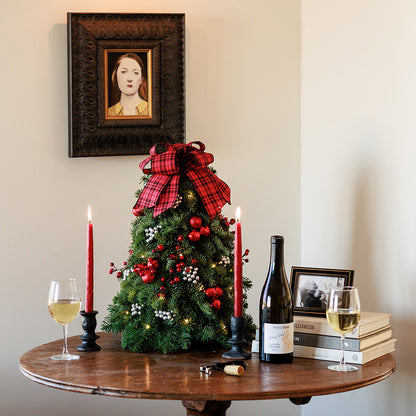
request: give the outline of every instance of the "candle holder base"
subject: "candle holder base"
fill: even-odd
[[[251,358],[251,353],[247,352],[243,349],[243,345],[247,343],[243,337],[245,325],[245,321],[244,317],[239,317],[231,316],[231,339],[228,341],[231,345],[231,349],[222,355],[223,358],[237,359],[241,359],[245,360]]]
[[[88,313],[83,310],[79,312],[82,317],[82,327],[85,333],[79,337],[83,340],[81,345],[76,348],[80,351],[97,351],[102,348],[94,342],[100,337],[95,333],[96,323],[97,325],[96,318],[97,311],[88,312]]]

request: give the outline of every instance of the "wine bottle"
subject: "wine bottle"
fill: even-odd
[[[293,359],[293,339],[294,331],[292,294],[287,279],[284,264],[284,238],[281,236],[271,236],[271,246],[270,263],[267,278],[262,291],[260,300],[259,351],[259,356],[261,361],[271,363],[290,363]]]

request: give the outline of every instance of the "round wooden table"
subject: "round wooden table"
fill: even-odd
[[[308,359],[295,358],[292,364],[277,365],[261,363],[256,353],[247,363],[247,367],[242,377],[230,376],[218,371],[213,371],[211,376],[200,372],[200,366],[222,361],[222,351],[206,350],[167,354],[152,353],[138,354],[122,349],[119,336],[101,333],[97,343],[101,346],[101,350],[96,352],[77,352],[80,356],[79,360],[66,362],[51,360],[50,356],[62,350],[62,340],[51,342],[35,348],[25,353],[20,360],[20,370],[29,379],[44,385],[74,392],[131,398],[181,400],[187,411],[187,415],[204,415],[219,416],[224,415],[232,400],[255,400],[289,398],[294,404],[306,404],[312,396],[343,392],[371,385],[388,377],[394,372],[396,364],[394,358],[389,354],[361,366],[358,371],[347,373],[337,373],[327,369],[328,362]],[[81,340],[77,337],[70,337],[68,343],[70,352],[74,353]]]

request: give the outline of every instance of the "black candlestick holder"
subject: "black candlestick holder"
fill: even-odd
[[[245,326],[245,321],[244,317],[239,317],[231,316],[231,338],[229,342],[231,345],[231,349],[223,354],[223,358],[238,359],[250,359],[252,354],[247,352],[243,349],[243,345],[247,343],[243,337]]]
[[[79,337],[83,340],[81,345],[76,348],[80,351],[97,351],[102,348],[94,342],[100,337],[95,333],[96,323],[97,325],[96,317],[97,311],[88,312],[88,313],[83,310],[79,312],[82,317],[82,327],[85,333]]]

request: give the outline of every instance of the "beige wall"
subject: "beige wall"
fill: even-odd
[[[244,247],[252,249],[246,274],[252,278],[254,287],[250,294],[250,310],[256,318],[259,295],[267,270],[270,234],[281,233],[286,237],[286,262],[288,269],[300,259],[300,1],[208,1],[184,0],[124,1],[112,2],[100,0],[23,0],[18,2],[2,1],[0,17],[1,146],[0,182],[2,201],[0,215],[2,274],[2,325],[0,414],[5,416],[92,415],[108,416],[116,414],[183,415],[184,410],[179,402],[140,401],[88,396],[46,388],[29,381],[18,373],[18,357],[30,348],[61,337],[61,330],[47,313],[46,300],[49,280],[69,276],[84,278],[86,211],[88,204],[92,204],[95,230],[96,282],[96,305],[100,320],[118,287],[117,282],[107,272],[110,261],[121,262],[126,256],[130,239],[131,209],[140,176],[138,165],[143,156],[69,159],[67,155],[67,106],[66,11],[143,12],[186,12],[186,78],[187,140],[202,140],[216,157],[215,165],[221,178],[232,187],[233,206],[224,210],[227,216],[233,215],[236,204],[242,207]],[[235,402],[229,411],[229,415],[275,414],[300,415],[300,409],[285,400],[261,402]],[[81,334],[80,321],[70,324],[70,335]]]
[[[360,289],[363,309],[393,313],[393,333],[398,339],[396,357],[399,369],[390,379],[375,386],[344,394],[313,399],[302,411],[304,416],[347,415],[372,415],[383,416],[416,414],[416,371],[414,353],[416,338],[416,317],[414,307],[414,295],[416,288],[416,196],[416,166],[414,162],[416,151],[416,132],[415,113],[416,79],[415,25],[416,3],[404,0],[362,1],[304,0],[302,4],[301,125],[302,184],[301,227],[301,256],[303,265],[317,265],[325,267],[350,267],[356,270],[355,283]]]

